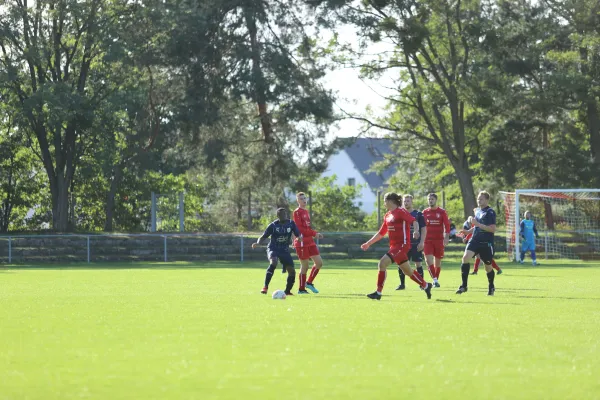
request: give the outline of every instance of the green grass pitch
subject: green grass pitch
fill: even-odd
[[[262,263],[164,264],[97,264],[62,267],[12,266],[0,268],[0,399],[404,399],[595,399],[600,398],[600,263],[549,262],[537,267],[502,262],[505,273],[496,277],[497,296],[488,297],[485,273],[470,277],[469,292],[461,296],[453,294],[460,283],[459,260],[455,257],[446,260],[440,281],[442,287],[434,290],[430,302],[410,279],[405,292],[395,292],[399,277],[394,269],[389,271],[382,301],[373,301],[363,296],[376,288],[376,261],[327,261],[315,284],[322,293],[279,300],[260,294],[266,265]],[[285,276],[277,271],[269,290],[284,288]]]

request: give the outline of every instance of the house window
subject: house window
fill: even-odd
[[[355,178],[348,178],[348,183],[347,181],[348,186],[355,186],[356,182],[355,183]]]

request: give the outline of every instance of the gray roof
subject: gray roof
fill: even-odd
[[[393,154],[391,147],[391,141],[386,139],[366,138],[357,138],[348,146],[342,149],[346,152],[369,186],[372,190],[376,190],[384,186],[395,171],[395,167],[386,168],[380,175],[374,172],[367,172],[373,165],[376,162],[384,160],[384,154]]]

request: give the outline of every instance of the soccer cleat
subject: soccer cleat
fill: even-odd
[[[262,288],[261,293],[262,294],[267,294],[268,290],[268,287],[266,286]]]
[[[398,290],[405,290],[405,285],[401,284],[395,289]]]
[[[460,294],[464,293],[468,291],[468,288],[466,287],[460,286],[456,292],[456,294]]]
[[[524,263],[523,260],[519,260],[518,262],[519,264],[523,264]]]
[[[488,291],[488,296],[493,296],[495,292],[495,287],[490,287]]]
[[[437,288],[441,287],[440,286],[439,282],[435,281],[433,283],[433,287]]]
[[[499,275],[503,273],[502,269],[500,269],[497,271],[497,275]]]
[[[472,271],[470,275],[476,275],[479,273],[477,271],[473,271],[473,273]]]
[[[306,290],[299,290],[298,293],[300,295],[308,294],[310,293]]]
[[[374,293],[367,294],[367,297],[371,299],[378,300],[380,300],[382,296],[376,292],[372,292]]]
[[[307,281],[306,285],[306,289],[307,288],[312,291],[312,292],[316,294],[320,292],[316,289],[312,283],[308,283]]]
[[[290,290],[290,292],[287,291],[285,292],[286,296],[293,296],[293,294]]]
[[[428,299],[431,299],[431,290],[433,286],[431,283],[427,283],[427,285],[425,289],[424,290],[426,294]]]
[[[534,266],[540,265],[536,262],[538,261],[533,261],[532,264]]]

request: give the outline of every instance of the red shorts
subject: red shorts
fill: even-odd
[[[430,241],[426,241],[424,245],[424,248],[423,253],[426,255],[432,255],[437,258],[440,259],[444,257],[444,245],[443,238],[442,240]]]
[[[408,253],[411,248],[411,243],[406,243],[408,244],[399,245],[391,247],[390,248],[387,254],[393,261],[393,262],[397,264],[401,264],[408,261]]]
[[[300,260],[307,260],[314,256],[316,256],[320,255],[320,253],[316,244],[312,244],[307,246],[302,247],[300,246],[296,246],[295,248],[297,255]]]

